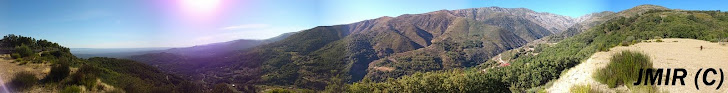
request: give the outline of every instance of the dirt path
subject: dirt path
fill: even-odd
[[[3,81],[9,82],[14,76],[14,74],[19,72],[26,71],[36,74],[36,77],[40,78],[49,72],[50,72],[50,66],[47,64],[33,64],[29,63],[24,65],[18,65],[18,63],[16,63],[12,62],[15,61],[8,56],[10,55],[5,54],[1,54],[0,57],[0,79],[1,77]]]
[[[608,92],[614,92],[614,90],[620,90],[620,86],[616,89],[609,89],[604,85],[597,82],[592,78],[592,73],[598,69],[606,66],[613,54],[625,50],[629,50],[641,52],[649,55],[653,63],[653,67],[658,68],[685,68],[688,72],[688,78],[685,78],[685,86],[678,85],[674,86],[658,86],[658,90],[676,93],[692,93],[699,92],[703,93],[708,92],[708,93],[719,92],[723,93],[728,92],[728,84],[724,84],[720,90],[715,90],[716,85],[710,86],[701,85],[701,90],[696,90],[694,86],[693,80],[698,69],[703,68],[723,68],[728,71],[728,46],[723,46],[718,44],[700,40],[690,39],[673,39],[662,39],[666,42],[646,42],[640,43],[626,47],[622,46],[611,48],[609,52],[598,52],[593,55],[586,61],[570,69],[557,80],[553,83],[555,84],[546,90],[553,93],[564,93],[569,91],[569,89],[575,85],[589,85],[594,88]],[[708,78],[719,78],[719,75],[712,75]],[[704,49],[700,49],[701,45]]]
[[[569,89],[575,85],[589,85],[593,87],[600,87],[605,88],[608,86],[601,84],[600,84],[591,77],[593,73],[598,69],[596,68],[601,68],[606,67],[612,54],[616,52],[598,52],[594,54],[586,61],[572,68],[568,69],[568,71],[564,74],[562,74],[560,78],[554,82],[553,86],[546,90],[549,92],[554,93],[564,93],[569,92]]]

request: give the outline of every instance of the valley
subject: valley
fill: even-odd
[[[588,14],[577,18],[522,8],[489,7],[434,11],[416,14],[405,14],[397,16],[386,16],[344,24],[315,27],[282,34],[268,39],[244,39],[186,47],[164,48],[97,49],[89,48],[68,48],[47,40],[11,34],[0,40],[0,77],[6,86],[11,85],[13,92],[115,92],[148,93],[243,93],[261,92],[286,93],[292,92],[301,93],[321,92],[326,93],[411,93],[432,92],[441,93],[460,92],[464,93],[483,92],[493,93],[514,92],[518,93],[535,92],[563,93],[586,88],[595,92],[669,92],[716,92],[711,90],[694,90],[690,87],[676,86],[654,86],[634,87],[620,83],[605,83],[594,76],[601,70],[609,65],[613,55],[629,50],[647,55],[652,61],[651,66],[658,68],[685,68],[691,70],[703,67],[727,67],[728,46],[722,44],[728,41],[728,13],[719,11],[672,9],[656,5],[639,5],[620,11],[607,11]],[[717,90],[724,93],[728,89]]]

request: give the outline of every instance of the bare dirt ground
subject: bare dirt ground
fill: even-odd
[[[720,90],[715,90],[718,84],[720,75],[714,75],[710,74],[708,78],[718,79],[715,85],[707,86],[699,81],[700,90],[695,89],[694,80],[697,71],[701,68],[717,68],[724,68],[726,73],[724,74],[728,74],[728,46],[721,45],[717,43],[713,43],[706,41],[691,39],[681,39],[671,38],[669,39],[662,39],[664,42],[645,42],[640,43],[628,46],[620,46],[612,48],[607,52],[597,52],[584,62],[570,69],[557,80],[554,83],[547,91],[553,93],[562,93],[569,92],[570,88],[576,85],[589,85],[594,89],[600,90],[604,92],[630,91],[623,86],[615,88],[609,88],[605,85],[598,82],[592,78],[592,74],[598,69],[606,67],[612,55],[621,51],[628,50],[640,52],[649,55],[653,63],[653,67],[658,68],[683,68],[687,70],[687,76],[685,79],[685,85],[678,84],[673,86],[658,85],[658,90],[666,92],[679,93],[694,93],[698,92],[703,93],[724,93],[728,92],[728,84],[723,84]],[[701,74],[699,78],[702,78],[702,72]],[[701,46],[704,48],[701,50]],[[728,77],[723,77],[727,79]],[[728,83],[727,81],[723,83]]]
[[[43,77],[44,76],[50,72],[50,65],[48,64],[32,64],[30,63],[22,65],[19,65],[19,63],[14,61],[8,54],[0,54],[0,78],[3,82],[2,83],[4,84],[0,84],[0,92],[4,91],[3,86],[8,84],[12,79],[15,75],[15,73],[26,71],[35,74],[37,78],[42,79]],[[35,87],[30,90],[26,92],[33,93],[37,93],[41,92],[45,93],[50,92],[49,89],[44,89],[44,86],[33,86]]]

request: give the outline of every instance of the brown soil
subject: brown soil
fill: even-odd
[[[698,92],[703,93],[714,93],[718,92],[723,93],[728,92],[728,84],[722,85],[720,90],[715,90],[718,84],[711,86],[707,86],[703,84],[699,84],[700,90],[695,89],[694,82],[694,77],[699,68],[725,68],[725,74],[728,74],[728,46],[722,45],[718,43],[713,43],[706,41],[691,39],[681,39],[671,38],[662,40],[666,42],[655,42],[651,40],[653,42],[644,42],[628,46],[619,46],[611,49],[607,52],[599,52],[594,54],[586,61],[571,69],[561,76],[558,80],[554,81],[554,85],[547,89],[549,92],[556,93],[561,93],[568,92],[570,88],[576,85],[589,85],[593,88],[606,92],[625,91],[630,91],[623,86],[616,88],[607,88],[606,85],[597,82],[592,78],[592,74],[597,69],[605,67],[614,53],[626,50],[641,52],[649,55],[653,63],[653,67],[658,68],[683,68],[687,70],[687,76],[685,79],[685,85],[666,86],[660,85],[656,87],[661,91],[676,93],[694,93]],[[719,79],[720,75],[713,75],[707,77],[717,79],[717,83]],[[701,50],[701,46],[704,48]],[[728,83],[727,81],[723,83]]]

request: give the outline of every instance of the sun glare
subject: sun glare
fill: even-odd
[[[208,13],[214,11],[218,8],[220,4],[220,0],[182,0],[182,6],[186,11],[200,13]]]

